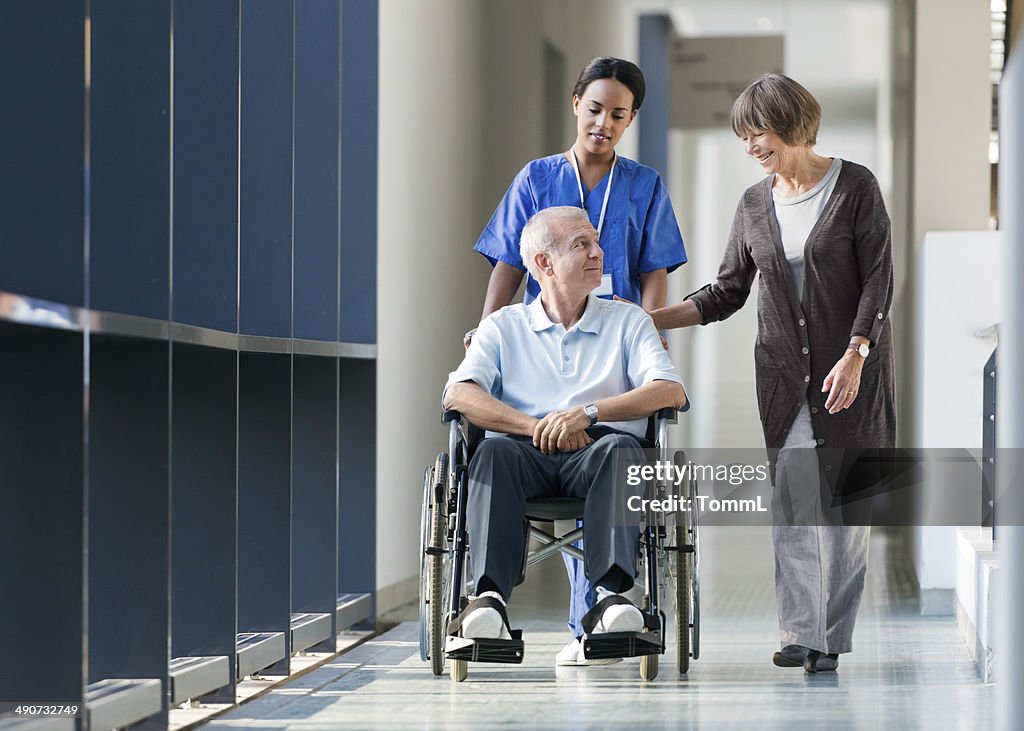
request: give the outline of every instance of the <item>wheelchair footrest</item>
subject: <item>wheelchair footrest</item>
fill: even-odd
[[[591,636],[584,636],[583,641],[585,658],[592,659],[620,658],[657,654],[663,653],[663,646],[660,632],[650,632],[630,632],[604,633]]]
[[[521,638],[508,640],[492,639],[471,639],[448,635],[446,640],[445,653],[448,658],[476,662],[505,663],[518,664],[523,662],[524,644]]]

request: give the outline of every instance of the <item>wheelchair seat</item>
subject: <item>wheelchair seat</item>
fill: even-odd
[[[585,502],[582,498],[566,497],[550,497],[526,500],[526,516],[529,521],[543,521],[547,522],[565,520],[575,520],[583,517]]]

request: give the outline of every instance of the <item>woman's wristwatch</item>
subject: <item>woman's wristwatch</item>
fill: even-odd
[[[868,345],[855,342],[851,342],[848,346],[848,350],[852,350],[862,357],[866,359],[870,353],[870,349]]]

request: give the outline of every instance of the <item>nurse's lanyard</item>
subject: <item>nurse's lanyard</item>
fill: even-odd
[[[613,150],[613,162],[608,175],[608,180],[598,221],[597,230],[599,241],[600,239],[613,180],[613,176],[617,160],[617,155]],[[579,191],[581,208],[586,209],[585,199],[583,189],[578,163],[574,149],[572,149],[572,163]]]
[[[608,175],[608,179],[597,227],[598,240],[599,244],[613,180],[613,176],[617,161],[617,154],[613,151],[613,162]],[[593,293],[599,296],[611,296],[615,292],[611,273],[603,273],[601,285]],[[580,205],[586,212],[585,198],[577,158],[573,147],[571,159],[580,195]]]

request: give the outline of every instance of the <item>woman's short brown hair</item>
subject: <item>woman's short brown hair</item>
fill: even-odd
[[[821,118],[821,109],[819,103],[807,89],[789,77],[778,74],[765,74],[749,85],[734,102],[731,111],[731,124],[736,135],[742,137],[754,132],[768,131],[776,133],[787,145],[815,145]]]

